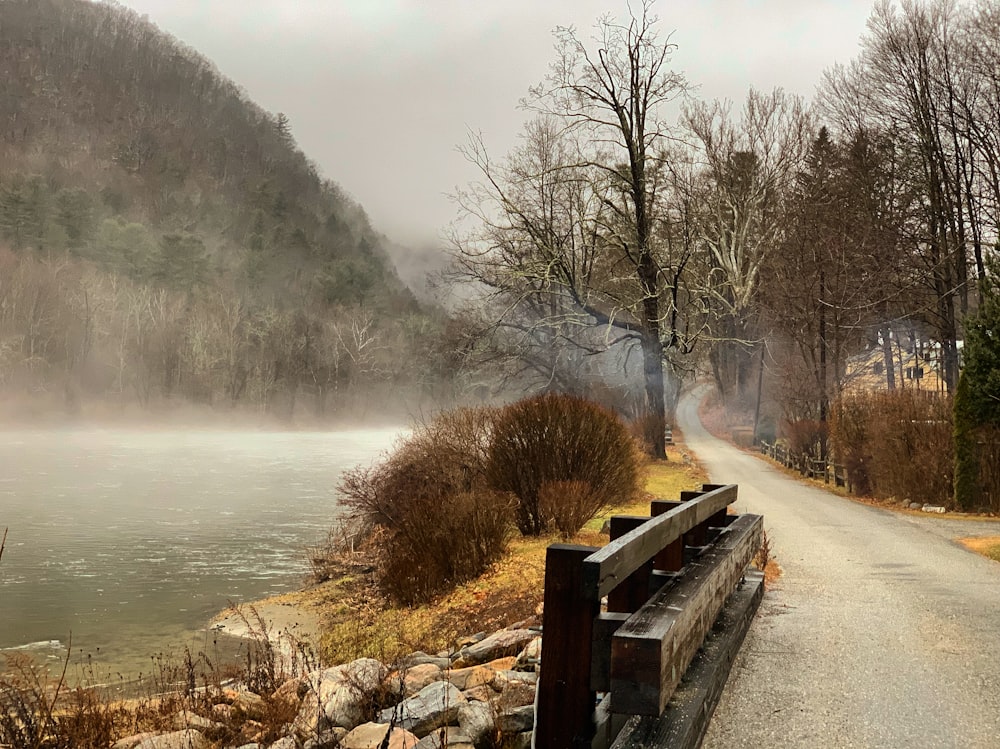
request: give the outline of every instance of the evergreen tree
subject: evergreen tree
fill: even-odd
[[[985,491],[982,479],[984,454],[989,454],[988,446],[1000,438],[1000,289],[996,281],[999,263],[994,263],[992,275],[982,278],[980,307],[975,315],[967,319],[964,352],[965,363],[959,379],[954,408],[956,462],[955,471],[955,501],[963,509],[979,509],[991,505],[995,510],[1000,497],[989,497]]]

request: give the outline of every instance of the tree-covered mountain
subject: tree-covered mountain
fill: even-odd
[[[398,278],[364,210],[318,170],[296,146],[286,116],[265,112],[203,57],[125,7],[82,0],[6,0],[0,4],[0,290],[0,389],[4,394],[57,393],[73,408],[86,399],[145,404],[180,399],[291,412],[297,405],[322,413],[380,385],[397,391],[400,381],[432,386],[437,376],[427,340],[444,321],[422,309]]]

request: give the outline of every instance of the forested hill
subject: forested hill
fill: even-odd
[[[88,398],[139,405],[182,399],[292,411],[297,401],[320,413],[362,386],[416,379],[397,363],[422,364],[403,350],[410,341],[440,324],[426,315],[395,274],[363,209],[317,170],[295,144],[287,118],[263,111],[206,59],[123,6],[75,0],[5,0],[0,3],[0,291],[0,394],[57,393],[73,409]]]

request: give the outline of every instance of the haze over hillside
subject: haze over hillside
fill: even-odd
[[[285,116],[264,111],[204,58],[129,9],[79,0],[9,0],[0,6],[0,71],[6,83],[0,101],[0,392],[9,400],[26,396],[75,411],[91,399],[121,405],[183,400],[293,414],[296,404],[321,415],[361,394],[406,383],[428,392],[437,380],[426,338],[443,323],[419,304],[397,276],[385,252],[385,239],[372,227],[364,210],[298,150]]]

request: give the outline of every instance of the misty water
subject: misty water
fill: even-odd
[[[151,671],[151,657],[159,653],[218,649],[213,632],[206,629],[211,617],[229,605],[299,588],[309,568],[305,550],[325,537],[338,512],[335,487],[343,470],[372,460],[392,445],[398,429],[329,432],[143,431],[116,430],[0,431],[0,532],[10,527],[0,567],[0,650],[29,652],[38,660],[61,661],[71,638],[73,671],[82,679],[92,669],[97,680],[119,673],[129,678]]]

